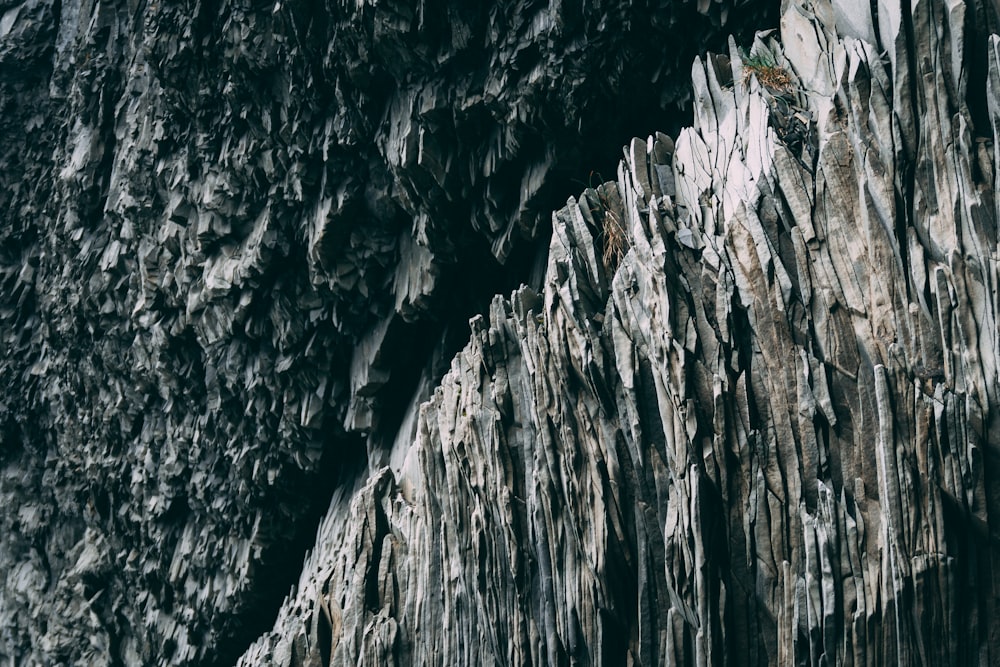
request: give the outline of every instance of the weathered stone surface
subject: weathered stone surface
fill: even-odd
[[[920,0],[903,9],[879,2],[877,27],[844,4],[786,2],[780,34],[759,38],[749,55],[788,70],[791,90],[770,91],[745,72],[739,49],[694,64],[695,122],[673,141],[662,134],[628,145],[615,183],[572,200],[554,215],[544,283],[494,299],[488,315],[471,320],[472,339],[395,443],[389,463],[356,489],[335,496],[304,570],[274,625],[244,656],[241,664],[994,664],[1000,657],[995,627],[1000,537],[997,291],[996,124],[1000,117],[1000,38],[991,38],[986,94],[968,91],[967,27],[982,7]],[[627,229],[628,249],[617,267],[601,260],[611,219]]]
[[[231,664],[271,622],[334,491],[389,459],[412,397],[428,395],[467,336],[467,320],[497,293],[527,281],[536,253],[542,275],[549,214],[575,179],[586,181],[626,133],[679,122],[676,111],[689,93],[687,66],[697,50],[728,32],[776,14],[736,3],[532,2],[476,5],[460,2],[217,2],[0,0],[0,502],[0,662],[20,664]]]

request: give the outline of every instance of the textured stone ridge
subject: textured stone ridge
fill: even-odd
[[[244,656],[241,665],[528,664],[996,664],[1000,643],[995,631],[1000,504],[998,397],[996,133],[1000,114],[1000,38],[989,39],[988,105],[976,110],[991,137],[976,138],[967,99],[966,27],[982,22],[981,7],[921,0],[906,7],[879,2],[876,26],[865,5],[788,2],[778,36],[759,38],[751,52],[791,75],[791,91],[768,90],[744,72],[738,49],[694,64],[695,122],[673,141],[662,134],[628,145],[616,182],[571,200],[555,214],[545,277],[539,292],[524,286],[471,322],[472,339],[396,443],[389,463],[356,490],[335,496],[301,578],[274,625]],[[600,258],[611,218],[624,224],[630,248],[612,273]]]
[[[427,396],[467,337],[467,319],[529,276],[536,243],[544,250],[549,216],[576,178],[584,182],[625,135],[667,121],[689,94],[687,64],[704,45],[776,13],[736,1],[687,3],[608,0],[482,3],[459,0],[330,2],[0,0],[0,664],[231,664],[272,622],[334,491],[366,465],[381,465],[415,395]]]

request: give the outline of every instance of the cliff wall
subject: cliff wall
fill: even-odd
[[[992,9],[982,4],[920,0],[914,3],[784,2],[777,33],[722,39],[773,15],[750,6],[524,3],[469,9],[453,4],[20,3],[1,6],[3,226],[0,230],[0,383],[0,656],[17,664],[992,664],[997,661],[998,468],[996,123],[1000,115],[1000,51]],[[627,144],[618,170],[604,164],[624,133],[650,133]],[[690,128],[678,120],[686,98],[694,109]]]
[[[472,319],[472,337],[382,469],[355,492],[334,498],[298,586],[285,602],[274,629],[253,645],[240,664],[699,664],[992,664],[1000,651],[996,630],[998,469],[996,128],[1000,38],[989,37],[988,79],[970,92],[973,24],[986,25],[976,6],[920,2],[906,8],[879,3],[877,19],[862,7],[792,2],[783,9],[779,33],[758,38],[751,49],[697,60],[692,70],[695,122],[672,139],[662,133],[629,143],[615,181],[585,192],[555,213],[544,281],[494,300],[488,315]]]
[[[427,394],[468,339],[468,318],[486,310],[493,295],[541,278],[552,210],[601,171],[612,174],[623,137],[662,126],[678,127],[690,96],[687,69],[696,52],[776,13],[734,3],[561,2],[322,2],[3,0],[0,4],[0,553],[0,661],[21,664],[231,664],[273,621],[334,493],[384,464],[409,405]]]

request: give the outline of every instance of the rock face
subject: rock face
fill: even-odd
[[[40,0],[0,6],[0,94],[4,100],[0,248],[0,434],[0,660],[21,664],[992,664],[1000,660],[995,608],[1000,590],[1000,458],[996,175],[1000,113],[1000,44],[991,7],[938,0],[911,4],[786,1],[778,32],[690,63],[694,48],[767,12],[721,4],[666,8],[637,3],[525,4],[469,9],[456,3],[356,3],[349,6],[128,3],[122,6]],[[554,197],[623,130],[684,99],[692,91],[694,126],[629,143],[615,181],[587,190],[550,216]]]
[[[244,656],[241,665],[522,664],[995,664],[1000,658],[996,625],[1000,531],[998,388],[996,151],[993,142],[1000,116],[1000,39],[991,36],[984,90],[969,92],[970,25],[986,25],[981,7],[921,1],[904,8],[880,2],[877,23],[853,6],[790,2],[782,13],[780,38],[759,39],[744,61],[733,43],[728,55],[697,60],[693,69],[695,124],[673,140],[661,134],[629,144],[616,181],[571,200],[555,214],[543,285],[494,299],[488,315],[472,319],[472,338],[396,442],[388,464],[355,490],[335,496],[301,578],[274,625]],[[624,229],[624,253],[606,252]]]
[[[735,2],[661,3],[589,0],[581,3],[364,2],[214,2],[0,0],[0,578],[0,662],[19,664],[231,664],[270,626],[334,493],[344,493],[386,463],[409,406],[428,396],[468,337],[468,317],[485,310],[493,295],[529,281],[540,287],[551,211],[609,158],[626,134],[680,123],[676,110],[690,98],[687,68],[697,51],[752,23],[772,21],[777,12]]]

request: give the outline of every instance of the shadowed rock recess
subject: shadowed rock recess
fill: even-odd
[[[0,3],[0,211],[0,438],[0,660],[21,664],[431,665],[706,664],[992,665],[1000,662],[1000,418],[997,166],[1000,161],[1000,45],[992,5],[921,0],[906,4],[786,0],[778,29],[689,62],[712,38],[770,17],[761,6],[527,3],[464,10],[458,3],[317,5]],[[614,180],[553,206],[625,133],[652,132],[627,144]],[[668,110],[690,98],[694,125],[680,130]]]

